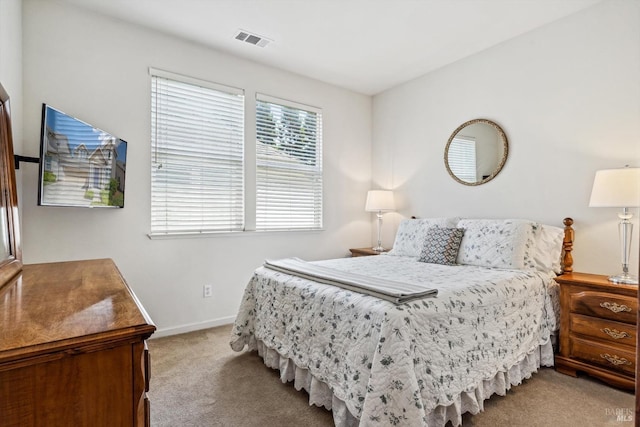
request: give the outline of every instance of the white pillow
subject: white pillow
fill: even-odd
[[[534,229],[535,245],[535,250],[533,256],[534,263],[536,268],[542,271],[553,271],[557,274],[562,273],[561,264],[561,257],[564,238],[564,229],[562,228],[542,224],[538,224]]]
[[[429,228],[437,226],[444,228],[448,228],[455,227],[458,222],[459,218],[421,218],[419,219],[405,219],[400,222],[396,235],[392,250],[388,252],[388,255],[397,256],[402,256],[419,257]]]
[[[459,222],[457,226],[465,229],[457,260],[458,264],[474,265],[491,268],[520,269],[531,268],[532,264],[525,266],[525,253],[530,258],[534,243],[533,234],[533,222],[524,220],[464,219]]]

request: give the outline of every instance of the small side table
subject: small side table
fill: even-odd
[[[581,273],[559,275],[555,280],[560,286],[561,319],[560,324],[560,351],[555,357],[556,371],[577,377],[576,371],[582,371],[612,385],[631,390],[635,387],[636,348],[638,300],[637,301],[638,285],[616,284],[609,282],[606,276]]]
[[[350,250],[352,258],[353,257],[368,256],[378,255],[381,253],[385,253],[389,250],[385,250],[381,252],[373,250],[372,248],[352,248],[348,250]]]

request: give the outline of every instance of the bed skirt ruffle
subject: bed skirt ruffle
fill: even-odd
[[[485,380],[459,395],[453,403],[447,406],[437,406],[431,413],[427,414],[428,427],[443,427],[449,420],[454,427],[462,424],[462,414],[467,413],[476,414],[484,410],[483,402],[494,394],[504,396],[511,387],[521,384],[523,380],[528,378],[542,366],[553,366],[554,358],[553,343],[556,336],[552,336],[548,342],[533,350],[520,361],[505,372],[498,372],[493,378]],[[336,397],[327,384],[315,378],[307,369],[299,367],[290,359],[281,355],[276,350],[269,348],[263,341],[255,340],[248,348],[257,349],[258,353],[268,367],[279,370],[282,382],[292,382],[296,390],[304,389],[309,394],[309,403],[332,411],[335,427],[347,427],[358,426],[359,420],[349,412],[344,401]]]

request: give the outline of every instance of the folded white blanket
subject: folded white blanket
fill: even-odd
[[[369,295],[398,304],[430,296],[437,296],[437,289],[430,289],[412,284],[392,281],[338,270],[313,264],[297,258],[287,258],[279,260],[265,260],[264,267],[285,273]]]

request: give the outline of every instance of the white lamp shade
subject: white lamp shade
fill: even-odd
[[[395,211],[395,203],[394,201],[393,192],[388,190],[371,190],[367,192],[367,197],[365,206],[365,210],[369,212],[377,212],[379,211],[384,212]]]
[[[627,208],[640,206],[640,168],[622,168],[614,169],[600,170],[596,172],[589,204],[590,207],[616,207]]]

